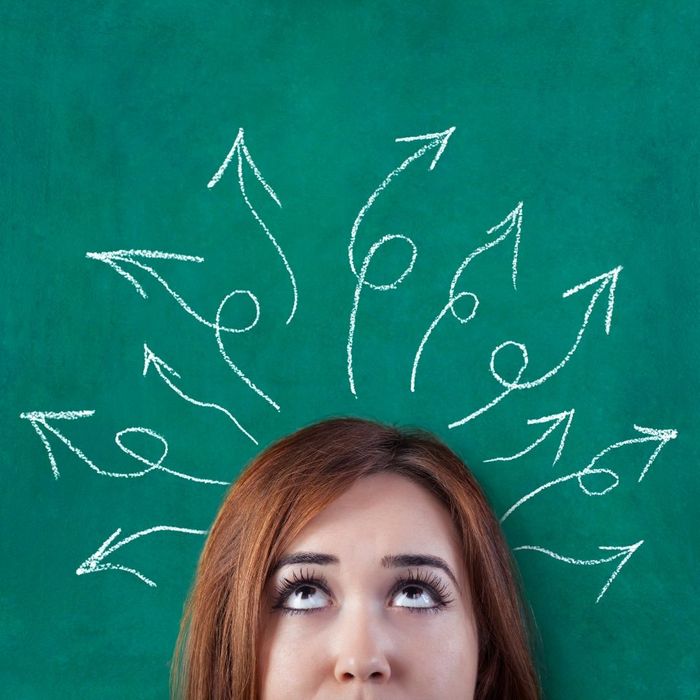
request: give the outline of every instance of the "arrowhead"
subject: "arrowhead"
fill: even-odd
[[[562,296],[564,298],[568,297],[598,282],[601,282],[595,293],[595,297],[602,292],[606,285],[609,285],[608,292],[608,305],[605,322],[605,331],[608,335],[610,330],[614,305],[614,299],[615,291],[619,275],[623,268],[622,266],[618,266],[608,272],[593,278],[574,287],[564,292]]]
[[[175,377],[180,378],[180,375],[171,367],[155,354],[153,352],[145,342],[144,344],[144,355],[143,376],[146,376],[148,370],[151,364],[155,365],[157,371],[161,374],[163,369],[165,370]]]
[[[620,552],[620,556],[626,553],[628,557],[630,556],[643,544],[644,540],[641,540],[636,543],[630,545],[622,546],[599,546],[598,548],[602,550],[614,551],[616,550]]]
[[[453,126],[443,132],[427,134],[416,136],[395,138],[395,142],[406,142],[422,140],[427,141],[433,141],[435,145],[440,144],[437,152],[431,163],[429,169],[433,170],[445,149],[450,138],[456,127]]]
[[[678,431],[674,429],[658,429],[642,427],[635,424],[634,427],[640,433],[658,438],[661,442],[667,442],[677,437]]]
[[[121,528],[119,528],[107,538],[99,548],[82,563],[79,566],[76,570],[76,575],[81,575],[93,572],[97,570],[98,565],[105,556],[105,553],[108,547],[121,532]]]
[[[223,162],[217,171],[207,184],[207,188],[213,188],[222,177],[234,154],[240,147],[243,143],[244,132],[242,126],[238,131],[231,148]]]

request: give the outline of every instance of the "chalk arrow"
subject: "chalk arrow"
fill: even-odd
[[[145,300],[149,297],[135,277],[122,266],[126,264],[140,269],[147,273],[157,280],[181,307],[187,313],[204,325],[211,328],[216,328],[215,324],[205,319],[190,306],[169,284],[155,269],[142,261],[151,259],[174,260],[199,263],[204,261],[203,257],[150,250],[118,250],[114,251],[94,252],[86,252],[86,258],[101,261],[113,269],[132,284],[136,290]],[[220,326],[219,331],[235,333],[242,330]]]
[[[116,478],[134,478],[143,476],[154,470],[159,470],[177,477],[199,483],[218,485],[228,485],[228,482],[197,477],[174,470],[164,466],[163,462],[168,452],[168,444],[164,437],[146,427],[132,427],[119,431],[115,436],[115,442],[122,451],[136,460],[146,465],[147,469],[131,472],[113,472],[98,467],[81,449],[77,447],[61,432],[47,421],[52,420],[73,420],[94,415],[94,410],[83,411],[43,412],[26,412],[20,414],[20,418],[28,420],[41,440],[45,447],[55,480],[59,478],[60,474],[51,445],[46,433],[49,432],[56,437],[81,460],[99,475]],[[123,444],[123,435],[135,433],[145,434],[160,442],[162,447],[161,456],[154,462],[135,452]]]
[[[257,440],[251,435],[227,409],[215,403],[207,402],[203,402],[193,398],[186,394],[173,383],[170,377],[180,378],[180,375],[160,358],[144,343],[144,356],[143,377],[147,374],[149,367],[153,366],[155,370],[168,387],[170,387],[175,393],[186,401],[200,407],[211,408],[219,411],[226,415],[236,426],[239,430],[251,440],[254,444],[258,444]]]
[[[608,289],[608,303],[605,321],[605,330],[607,335],[610,330],[614,305],[614,296],[619,274],[623,268],[619,266],[608,272],[586,281],[564,292],[562,296],[567,297],[572,295],[583,289],[600,282],[593,294],[574,342],[572,346],[560,362],[539,378],[521,383],[520,379],[527,367],[529,360],[527,348],[524,344],[510,340],[503,342],[492,351],[490,361],[490,372],[494,379],[506,389],[487,404],[474,411],[465,417],[449,424],[450,429],[460,426],[472,420],[486,412],[499,403],[514,390],[530,389],[542,384],[555,375],[567,364],[576,351],[585,332],[591,314],[599,297]],[[517,347],[522,357],[521,365],[512,381],[505,379],[496,369],[496,357],[505,347]]]
[[[252,205],[247,195],[243,174],[243,160],[245,159],[256,178],[274,202],[281,208],[281,203],[275,192],[265,180],[250,154],[245,141],[243,128],[239,128],[231,148],[220,167],[208,183],[207,187],[212,188],[218,183],[234,156],[237,156],[237,169],[239,189],[243,198],[253,217],[260,226],[273,245],[282,261],[290,279],[293,295],[292,309],[286,323],[290,322],[295,314],[298,301],[298,294],[296,280],[293,272],[281,247],[267,226]]]
[[[563,423],[566,422],[554,460],[552,464],[554,465],[559,459],[563,450],[570,426],[574,416],[575,409],[571,409],[563,412],[535,419],[529,419],[527,422],[528,425],[552,423],[542,435],[535,441],[519,452],[508,457],[497,457],[484,460],[485,462],[506,461],[510,461],[515,460],[525,455],[545,440],[554,431]]]
[[[409,164],[421,157],[429,151],[437,148],[438,150],[430,166],[431,171],[440,158],[455,127],[452,127],[444,132],[427,134],[417,136],[397,138],[396,141],[425,141],[423,145],[390,173],[375,190],[359,212],[352,227],[348,251],[348,255],[350,267],[357,280],[349,322],[347,346],[346,345],[348,382],[352,394],[357,398],[355,386],[353,361],[354,335],[361,292],[364,285],[379,291],[395,290],[412,270],[417,256],[417,247],[411,238],[401,234],[385,235],[373,244],[364,258],[359,273],[355,265],[354,247],[358,231],[362,220],[379,195],[397,175],[407,168]],[[379,249],[389,241],[404,241],[411,249],[411,257],[408,264],[397,278],[390,282],[379,284],[368,281],[367,276],[372,259]]]
[[[58,479],[60,475],[52,448],[45,431],[52,433],[93,470],[102,475],[109,476],[132,476],[128,474],[117,474],[105,471],[96,466],[80,449],[76,447],[56,428],[49,424],[48,420],[75,420],[80,418],[93,416],[95,410],[79,410],[58,412],[48,411],[42,411],[24,412],[20,414],[20,419],[28,420],[41,440],[46,450],[54,478]]]
[[[354,247],[358,231],[364,217],[379,196],[396,176],[402,172],[413,162],[421,158],[424,154],[437,148],[437,151],[428,169],[433,170],[443,153],[452,134],[456,127],[452,127],[442,132],[425,134],[417,136],[395,138],[395,142],[405,142],[420,141],[424,142],[422,146],[388,174],[360,210],[353,224],[348,249],[348,254],[351,271],[358,279],[360,275],[356,267],[354,257]],[[385,289],[387,285],[375,285],[364,279],[363,284],[374,289]]]
[[[562,296],[565,298],[593,285],[599,283],[593,294],[586,310],[582,324],[577,334],[576,340],[561,362],[537,379],[526,382],[516,382],[514,388],[521,389],[528,389],[540,385],[553,376],[563,368],[577,349],[587,327],[589,319],[598,299],[607,288],[608,292],[608,300],[605,321],[605,331],[608,335],[611,327],[615,296],[615,292],[619,275],[623,267],[619,266],[608,272],[593,278],[564,292]],[[509,386],[510,382],[504,382],[497,374],[496,379],[504,386]]]
[[[648,460],[639,476],[638,483],[642,480],[664,446],[671,440],[676,438],[678,433],[675,429],[660,429],[646,428],[635,425],[634,429],[641,433],[644,437],[632,438],[614,443],[602,450],[582,469],[544,484],[524,496],[511,506],[502,517],[500,521],[502,523],[516,510],[533,497],[556,485],[576,479],[582,491],[589,496],[603,496],[618,486],[620,480],[617,473],[607,468],[596,466],[597,462],[605,455],[612,451],[627,445],[650,442],[658,442],[657,446]],[[606,475],[612,479],[612,483],[604,489],[599,491],[590,490],[584,485],[583,480],[593,475]]]
[[[512,280],[513,288],[517,290],[517,262],[522,226],[522,216],[523,202],[519,202],[515,209],[508,214],[503,220],[488,230],[487,235],[503,230],[501,234],[473,251],[464,259],[456,271],[451,281],[448,300],[441,310],[432,322],[422,338],[414,358],[410,381],[410,392],[415,392],[416,373],[425,346],[431,335],[448,311],[462,324],[466,324],[474,318],[480,302],[478,296],[472,292],[466,291],[455,293],[457,284],[471,262],[481,254],[503,242],[514,230],[514,240],[512,264]],[[455,310],[455,303],[461,299],[469,296],[472,300],[471,312],[466,316],[460,316]]]
[[[572,565],[583,566],[587,566],[600,565],[620,559],[620,563],[602,588],[596,600],[596,604],[602,599],[612,582],[627,562],[642,544],[645,540],[641,540],[631,545],[623,546],[599,546],[599,549],[609,551],[615,551],[616,553],[608,557],[586,560],[567,557],[541,547],[528,545],[516,547],[513,551],[518,551],[527,550],[540,552],[555,559]]]
[[[132,574],[149,586],[156,587],[156,583],[137,570],[120,564],[115,564],[105,561],[112,553],[134,540],[153,533],[166,531],[198,535],[206,535],[208,531],[171,526],[165,526],[161,525],[137,532],[113,544],[112,543],[121,533],[121,527],[111,534],[93,554],[84,561],[76,570],[77,576],[108,570],[118,570]]]
[[[676,429],[658,429],[639,426],[635,424],[633,427],[642,437],[631,438],[614,443],[600,451],[594,457],[584,469],[583,474],[592,471],[599,460],[610,452],[625,446],[630,445],[649,442],[658,442],[658,444],[641,471],[638,479],[638,483],[642,481],[644,477],[664,446],[670,441],[677,438],[678,433]],[[585,487],[581,483],[581,487],[587,494],[591,495]]]

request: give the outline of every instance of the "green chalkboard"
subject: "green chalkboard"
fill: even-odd
[[[340,2],[56,3],[7,3],[2,10],[2,372],[3,420],[0,681],[5,698],[166,698],[171,650],[199,551],[226,487],[258,451],[281,436],[325,416],[355,415],[432,430],[463,456],[484,486],[514,551],[538,626],[538,663],[547,699],[699,697],[697,511],[698,204],[699,10],[696,2]]]

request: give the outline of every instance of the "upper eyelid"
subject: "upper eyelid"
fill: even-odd
[[[408,566],[406,574],[397,574],[392,583],[389,595],[394,596],[401,587],[409,584],[418,585],[426,588],[437,599],[437,603],[449,599],[448,587],[436,571],[425,572],[420,569],[429,567],[418,567],[415,571]],[[334,597],[326,577],[313,571],[308,575],[303,568],[284,577],[274,588],[275,604],[280,605],[294,589],[295,585],[311,585],[317,587],[326,595]]]

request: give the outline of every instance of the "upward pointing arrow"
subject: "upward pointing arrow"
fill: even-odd
[[[363,218],[379,196],[395,177],[405,170],[413,162],[420,158],[430,150],[438,149],[428,170],[433,170],[443,153],[452,134],[456,127],[451,127],[445,131],[414,136],[396,138],[395,142],[403,142],[424,141],[423,145],[389,173],[375,190],[361,209],[356,218],[352,227],[348,249],[349,264],[352,272],[358,279],[360,275],[356,267],[354,257],[354,246],[358,231]],[[382,285],[375,285],[364,279],[364,284],[372,288],[382,287]]]
[[[281,207],[281,202],[274,191],[264,178],[254,161],[246,145],[243,128],[239,128],[231,148],[223,162],[206,186],[211,189],[218,183],[235,155],[237,159],[237,171],[239,188],[245,203],[251,214],[273,245],[283,264],[290,279],[293,295],[292,308],[285,324],[290,323],[296,311],[298,302],[298,291],[295,277],[284,252],[266,224],[252,205],[246,192],[245,183],[243,175],[243,160],[245,159],[256,178],[276,204]]]
[[[498,457],[485,460],[485,462],[506,461],[511,461],[520,458],[536,447],[541,443],[566,420],[566,424],[554,459],[553,466],[559,459],[563,450],[570,426],[574,416],[575,409],[571,409],[563,412],[534,419],[530,419],[526,422],[529,425],[547,423],[552,423],[540,437],[528,446],[519,452],[508,457]]]

